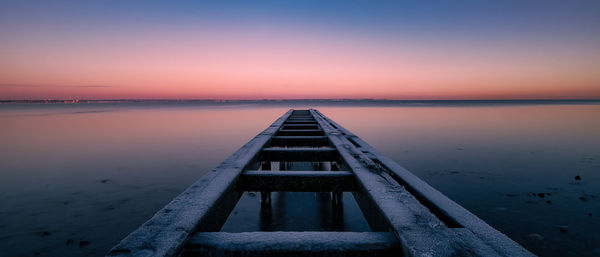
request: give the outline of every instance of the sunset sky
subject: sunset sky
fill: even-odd
[[[133,99],[287,99],[312,98],[452,99],[529,99],[552,98],[600,98],[600,1],[299,1],[219,1],[212,3],[201,1],[0,1],[0,99]]]

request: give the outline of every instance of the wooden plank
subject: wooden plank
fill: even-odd
[[[314,123],[314,119],[312,117],[310,118],[303,118],[298,117],[294,118],[290,118],[286,120],[289,121],[313,121]]]
[[[499,231],[495,229],[463,207],[456,203],[428,184],[404,168],[396,162],[378,151],[367,143],[334,121],[325,117],[328,123],[336,127],[354,145],[360,147],[361,151],[367,155],[371,156],[383,167],[390,172],[392,177],[402,185],[423,204],[427,206],[431,211],[436,212],[441,215],[469,231],[474,236],[503,256],[535,256],[520,245]],[[317,110],[312,111],[321,117],[322,114]],[[458,231],[463,229],[458,228],[453,230]],[[459,232],[463,234],[466,232]]]
[[[328,137],[324,136],[274,136],[270,142],[270,146],[325,146],[329,145]]]
[[[279,130],[277,133],[278,136],[320,136],[324,135],[322,130]]]
[[[256,158],[259,152],[282,125],[284,121],[288,118],[292,111],[291,110],[276,120],[273,124],[242,147],[214,169],[205,175],[167,205],[146,222],[110,250],[107,256],[143,256],[147,257],[162,256],[176,256],[182,248],[183,244],[193,231],[218,231],[234,206],[239,196],[239,192],[235,191],[235,184],[242,170],[248,163]]]
[[[326,147],[317,148],[305,147],[283,148],[270,147],[262,149],[258,158],[259,161],[294,161],[301,162],[299,161],[311,162],[330,161],[334,161],[339,160],[338,154],[336,148]]]
[[[310,114],[310,109],[300,109],[296,110],[293,110],[292,115],[297,115],[301,114],[306,115]]]
[[[317,127],[318,123],[317,125],[316,121],[312,124],[298,124],[292,125],[286,124],[287,122],[284,123],[284,128],[287,127],[291,127],[289,126],[296,127],[303,127],[301,128],[308,127]]]
[[[393,233],[383,232],[245,232],[241,233],[211,232],[209,233],[195,233],[186,244],[182,257],[201,256],[229,256],[260,257],[269,256],[286,257],[295,256],[299,257],[326,256],[351,256],[355,257],[366,256],[396,256],[401,250],[401,245],[396,238]]]
[[[284,191],[307,192],[321,192],[344,191],[354,191],[357,189],[355,179],[353,173],[348,171],[244,171],[238,181],[237,188],[238,191]]]
[[[475,237],[467,237],[468,233],[460,229],[456,230],[449,228],[407,190],[382,169],[345,136],[349,132],[340,130],[341,126],[334,123],[316,110],[311,110],[321,127],[329,137],[331,144],[338,149],[341,157],[352,170],[356,176],[359,192],[363,198],[372,203],[367,206],[360,205],[363,212],[377,211],[402,243],[403,247],[403,253],[407,256],[533,256],[528,251],[521,247],[517,249],[513,248],[506,249],[492,246],[493,242],[485,242]]]
[[[317,125],[318,124],[296,124],[292,125],[284,124],[284,127],[283,125],[282,130],[296,130],[300,129],[305,130],[317,130],[319,129]]]
[[[315,120],[288,120],[283,124],[311,124],[315,125],[317,124]]]

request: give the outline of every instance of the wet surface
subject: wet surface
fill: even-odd
[[[371,231],[351,193],[347,192],[343,193],[343,206],[337,206],[332,204],[331,192],[271,192],[272,201],[270,205],[261,206],[260,197],[261,192],[246,192],[235,207],[221,231],[228,232],[273,231],[353,231],[358,232]]]
[[[76,105],[0,107],[0,256],[103,256],[108,249],[149,218],[173,198],[287,111],[288,106],[184,106],[157,104],[101,105]],[[537,254],[544,256],[599,256],[600,222],[600,127],[600,105],[510,105],[506,106],[477,106],[319,107],[320,111],[342,125],[493,226]],[[331,230],[368,231],[367,226],[351,196],[344,196],[343,223],[323,195],[312,193],[274,193],[271,214],[261,216],[259,196],[246,193],[223,230],[239,231],[274,230]]]

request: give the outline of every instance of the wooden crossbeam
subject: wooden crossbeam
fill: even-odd
[[[311,123],[316,124],[316,121],[313,119],[289,119],[284,123],[288,124],[286,123],[296,122]]]
[[[339,159],[337,151],[335,148],[327,147],[316,148],[304,147],[284,148],[271,147],[267,148],[264,148],[260,153],[258,160],[261,161],[290,161],[303,162],[301,161],[309,162],[332,161],[336,161]]]
[[[317,125],[316,121],[311,120],[307,120],[303,121],[301,120],[299,121],[287,121],[283,124],[288,125],[304,124],[311,125]]]
[[[388,256],[398,256],[397,252],[401,252],[401,245],[393,233],[385,232],[249,232],[237,233],[217,232],[194,233],[186,244],[181,257],[206,256],[220,256],[231,257],[235,256],[254,257],[274,256],[281,257],[289,257],[293,256],[302,257],[325,256],[351,256],[356,257],[367,256],[371,257]]]
[[[284,127],[283,125],[282,130],[288,130],[292,129],[295,130],[299,129],[304,130],[315,130],[319,129],[317,124],[284,124]]]
[[[244,171],[238,181],[237,190],[242,191],[284,191],[307,192],[321,192],[344,191],[355,191],[357,188],[353,173],[348,171]]]
[[[278,136],[320,136],[324,135],[324,134],[322,130],[315,129],[317,130],[279,130],[277,133]]]
[[[301,128],[310,127],[317,126],[317,123],[315,122],[312,124],[297,124],[291,125],[284,123],[284,128],[287,127],[293,126],[294,127],[303,127]]]
[[[299,118],[312,119],[314,118],[311,114],[307,115],[297,115],[293,114],[287,119],[295,119]]]
[[[327,136],[276,136],[271,139],[270,146],[326,146],[329,144]]]

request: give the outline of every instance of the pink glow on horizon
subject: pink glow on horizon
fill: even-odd
[[[239,29],[233,31],[205,30],[180,39],[175,32],[153,35],[141,32],[128,36],[117,33],[109,40],[100,38],[63,38],[58,35],[47,35],[41,40],[23,40],[3,47],[0,51],[3,57],[0,61],[0,99],[78,98],[87,99],[149,98],[174,99],[265,99],[336,98],[431,99],[572,98],[600,98],[600,75],[595,69],[600,66],[600,52],[559,51],[567,46],[510,45],[498,43],[483,45],[445,45],[429,39],[367,39],[320,31],[258,30],[251,31]]]

